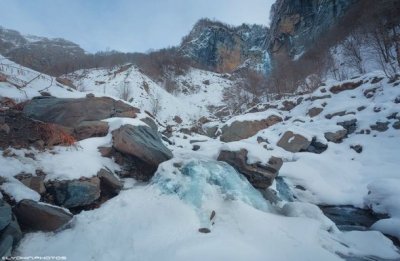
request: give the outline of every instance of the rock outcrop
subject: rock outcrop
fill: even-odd
[[[265,129],[277,123],[282,121],[282,117],[275,115],[271,115],[265,119],[259,120],[254,120],[234,121],[228,124],[224,125],[221,129],[222,133],[220,139],[224,142],[229,142],[236,141],[248,138],[254,136],[258,132],[263,129]]]
[[[248,157],[247,158],[248,152],[246,149],[242,149],[239,151],[228,151],[224,150],[219,153],[218,160],[223,161],[229,164],[235,168],[238,172],[242,173],[255,188],[263,189],[267,188],[271,185],[283,163],[282,159],[275,157],[271,157],[268,162],[268,164],[257,163],[249,164],[247,163]]]
[[[180,54],[190,58],[200,64],[213,70],[224,72],[230,72],[236,69],[246,61],[246,66],[255,69],[269,70],[270,66],[265,46],[266,39],[270,38],[268,28],[258,25],[248,25],[244,24],[237,27],[233,27],[219,22],[206,19],[199,20],[189,34],[183,40],[179,49]]]
[[[269,51],[275,55],[280,54],[288,55],[292,58],[308,50],[318,39],[321,35],[329,29],[348,11],[351,6],[359,0],[334,0],[330,1],[324,0],[307,1],[295,0],[279,0],[272,6],[270,15],[271,21]]]

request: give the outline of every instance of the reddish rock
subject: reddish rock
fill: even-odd
[[[363,84],[363,81],[360,81],[356,82],[346,82],[340,85],[334,86],[330,88],[330,92],[334,93],[335,94],[342,92],[342,91],[351,90],[355,89]]]

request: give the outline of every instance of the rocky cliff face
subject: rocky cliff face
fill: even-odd
[[[85,52],[80,46],[72,42],[59,38],[49,39],[49,38],[33,36],[25,36],[14,30],[11,30],[0,27],[0,54],[18,63],[36,70],[43,72],[49,71],[50,67],[68,61],[73,61],[73,60],[83,56]]]
[[[265,46],[269,38],[269,29],[260,25],[250,25],[244,24],[237,27],[233,27],[219,22],[203,19],[197,23],[189,34],[184,38],[180,47],[180,53],[185,56],[189,57],[201,65],[213,70],[221,72],[230,72],[241,66],[250,67],[254,69],[263,70],[269,66],[269,61]]]
[[[360,0],[277,0],[271,10],[271,30],[270,40],[268,46],[269,52],[273,55],[282,54],[286,54],[293,58],[301,54],[309,48],[315,42],[316,42],[323,32],[330,28],[348,11],[351,6]]]

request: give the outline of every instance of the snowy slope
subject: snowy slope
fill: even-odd
[[[162,83],[156,83],[144,74],[136,67],[128,64],[111,70],[105,69],[100,69],[80,70],[65,76],[73,80],[79,90],[87,92],[95,92],[113,96],[118,98],[122,98],[129,102],[134,106],[150,112],[156,116],[159,120],[166,123],[171,122],[175,116],[179,116],[187,123],[196,120],[202,116],[206,116],[210,115],[209,106],[220,106],[222,102],[222,90],[232,85],[232,82],[215,73],[194,69],[189,70],[186,75],[176,77],[176,81],[178,89],[173,94],[169,93],[162,87]],[[205,84],[206,79],[210,82]]]
[[[12,98],[18,101],[22,101],[37,96],[41,96],[40,92],[48,92],[57,97],[73,98],[84,97],[84,94],[57,82],[55,78],[45,74],[38,72],[15,63],[0,55],[0,74],[5,76],[7,78],[7,82],[0,82],[0,87],[1,89],[0,96]]]

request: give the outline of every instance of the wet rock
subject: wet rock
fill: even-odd
[[[192,150],[194,151],[198,151],[200,149],[200,145],[195,144],[195,146],[194,144]]]
[[[282,136],[278,142],[277,145],[285,150],[293,153],[307,150],[311,143],[311,140],[309,140],[303,136],[299,134],[296,134],[291,131],[286,131]]]
[[[247,159],[248,151],[244,149],[239,150],[241,151],[228,151],[222,150],[219,155],[217,160],[226,162],[236,169],[238,172],[242,173],[255,188],[263,189],[270,186],[277,175],[283,163],[282,159],[275,157],[271,157],[268,162],[268,164],[263,164],[259,162],[251,164],[247,164]]]
[[[130,155],[136,157],[145,162],[151,166],[157,168],[159,164],[172,158],[172,154],[170,150],[163,144],[159,134],[149,127],[143,126],[123,125],[118,129],[112,132],[113,140],[113,147],[118,151],[122,153]]]
[[[54,231],[61,228],[66,224],[72,219],[73,215],[62,209],[61,208],[25,199],[19,202],[14,209],[14,212],[21,227],[25,231]]]
[[[323,108],[314,107],[312,108],[308,111],[308,115],[311,117],[314,117],[320,114],[323,110]]]
[[[371,130],[374,130],[379,132],[383,132],[387,130],[388,130],[389,126],[388,128],[389,122],[376,122],[376,124],[370,126]]]
[[[282,121],[281,117],[274,115],[272,115],[267,118],[262,120],[246,121],[234,121],[229,125],[224,125],[221,129],[222,132],[221,137],[221,141],[226,142],[238,141],[239,140],[246,139],[254,135],[261,130],[265,129],[277,123]]]
[[[330,92],[334,93],[335,94],[342,92],[342,91],[351,90],[355,89],[363,84],[363,81],[360,81],[356,82],[346,82],[340,85],[334,86],[330,88]]]
[[[319,206],[325,215],[335,223],[340,230],[348,231],[351,230],[365,230],[377,221],[382,218],[388,217],[385,215],[377,214],[368,209],[361,209],[350,206]]]
[[[97,121],[113,117],[128,117],[135,118],[138,111],[140,110],[121,101],[118,101],[108,97],[77,98],[79,99],[67,98],[43,97],[35,97],[24,106],[23,113],[27,116],[41,121],[53,123],[69,127],[75,127],[85,121]]]
[[[385,78],[379,77],[375,77],[371,80],[371,84],[375,84],[380,82],[380,81],[384,79]]]
[[[89,179],[72,180],[64,181],[51,181],[46,183],[46,188],[48,192],[54,199],[55,204],[62,206],[66,208],[71,208],[87,206],[95,202],[100,196],[100,181],[98,177],[94,177]]]
[[[103,168],[97,174],[97,175],[100,179],[100,181],[101,193],[106,195],[113,196],[117,195],[121,190],[123,188],[123,184],[122,183],[113,173],[108,170]]]
[[[107,135],[108,133],[109,127],[107,122],[99,121],[84,121],[80,123],[74,128],[74,136],[77,140],[81,140],[86,139],[92,137],[102,137]]]
[[[342,129],[334,132],[328,132],[324,134],[324,136],[327,140],[331,142],[338,143],[342,142],[342,141],[347,135],[347,131],[346,129]]]

